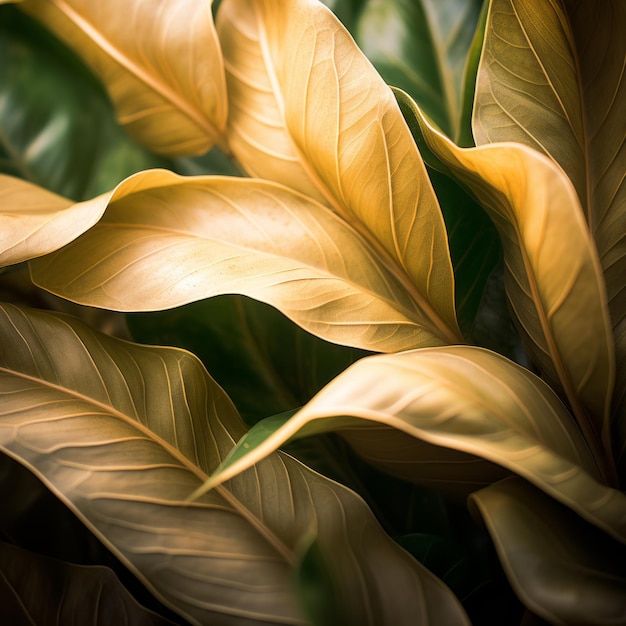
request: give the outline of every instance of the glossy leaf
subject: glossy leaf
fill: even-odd
[[[77,200],[88,198],[109,190],[127,176],[142,169],[167,165],[165,159],[159,158],[134,142],[115,120],[112,108],[103,89],[65,46],[33,20],[13,7],[3,7],[0,16],[0,144],[0,171],[26,179],[61,195]]]
[[[454,315],[453,280],[443,220],[423,164],[392,93],[333,14],[320,3],[291,0],[226,0],[220,5],[217,24],[225,59],[230,107],[228,138],[235,156],[252,175],[280,182],[326,203],[372,243],[381,258],[448,342],[462,343]]]
[[[626,5],[620,0],[594,0],[563,2],[552,0],[492,0],[486,41],[478,78],[474,125],[477,143],[512,141],[523,143],[552,157],[564,170],[574,185],[597,245],[606,280],[613,323],[617,324],[626,312],[626,201],[624,137],[626,133],[626,83],[624,76]]]
[[[575,191],[561,170],[540,153],[520,144],[493,144],[471,149],[460,149],[429,124],[414,104],[413,109],[429,146],[460,180],[468,186],[485,207],[500,233],[504,249],[507,293],[532,358],[549,381],[565,394],[589,443],[599,458],[608,453],[609,412],[615,372],[612,335],[602,274],[595,247],[584,220]]]
[[[225,390],[246,422],[251,424],[263,418],[302,406],[330,380],[358,358],[367,354],[358,350],[323,341],[298,327],[272,307],[241,296],[220,296],[168,311],[127,315],[128,324],[134,339],[142,343],[177,346],[189,350],[201,359],[213,377]]]
[[[156,596],[193,623],[241,624],[257,622],[299,624],[303,621],[292,590],[297,547],[313,530],[352,621],[359,624],[468,624],[457,600],[446,588],[384,534],[362,500],[338,484],[321,477],[286,455],[274,455],[253,473],[237,479],[190,504],[186,499],[225,455],[245,429],[232,404],[192,354],[174,349],[145,347],[94,333],[81,323],[70,318],[4,306],[0,319],[0,380],[4,406],[0,419],[0,447],[36,473],[140,578]]]
[[[467,56],[472,42],[483,0],[371,0],[366,5],[359,19],[356,39],[360,47],[388,83],[409,93],[422,107],[427,115],[449,136],[457,141],[461,132],[461,120],[463,80]]]
[[[0,546],[0,618],[4,624],[46,624],[52,626],[108,626],[112,623],[129,624],[140,626],[172,626],[172,622],[140,606],[121,583],[112,570],[105,567],[76,565],[32,553],[2,542]]]
[[[61,247],[91,227],[99,218],[103,211],[78,204],[74,204],[69,200],[19,179],[0,174],[0,266],[15,264],[53,251]]]
[[[424,345],[442,345],[443,340],[390,272],[380,264],[373,250],[361,236],[327,208],[280,185],[261,180],[214,177],[183,178],[166,171],[148,171],[129,178],[108,195],[94,200],[106,214],[100,222],[76,242],[32,264],[32,276],[37,284],[65,298],[88,305],[127,311],[145,311],[169,308],[215,295],[239,293],[271,304],[308,331],[327,340],[371,350],[394,351]]]
[[[552,624],[593,625],[611,625],[623,623],[626,613],[626,586],[625,549],[605,535],[587,524],[570,511],[520,479],[511,479],[493,485],[474,494],[471,498],[486,523],[508,577],[517,594],[529,608]]]
[[[154,151],[169,155],[206,153],[221,137],[227,117],[226,94],[221,53],[212,17],[210,1],[198,3],[194,0],[164,0],[157,8],[140,0],[117,0],[94,4],[89,0],[23,0],[19,6],[42,23],[75,50],[104,83],[115,105],[119,119],[129,132]]]
[[[198,493],[202,493],[254,464],[291,438],[329,431],[340,431],[357,450],[392,472],[397,465],[418,483],[422,477],[461,483],[474,480],[476,475],[489,479],[489,466],[478,466],[472,474],[472,463],[479,457],[522,476],[626,544],[626,495],[602,485],[600,473],[573,419],[553,392],[541,379],[497,354],[480,348],[458,346],[417,350],[393,355],[378,355],[361,359],[328,385],[292,418],[281,424],[265,420],[250,430],[225,462]],[[450,450],[457,452],[457,459],[449,454]],[[396,429],[403,437],[393,437]]]

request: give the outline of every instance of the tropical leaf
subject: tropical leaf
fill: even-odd
[[[595,0],[564,2],[553,0],[492,0],[486,40],[477,83],[474,129],[477,143],[512,141],[523,143],[550,156],[563,168],[575,187],[597,245],[606,280],[613,323],[617,325],[626,312],[626,201],[624,137],[626,133],[626,82],[624,78],[624,60],[626,56],[626,41],[622,34],[626,26],[626,4],[620,0]]]
[[[306,330],[327,340],[375,351],[395,351],[423,345],[440,345],[446,342],[392,274],[381,264],[370,246],[359,234],[327,208],[278,184],[260,180],[223,177],[182,178],[166,171],[147,171],[129,178],[108,195],[91,201],[106,213],[101,221],[77,241],[31,265],[34,282],[65,298],[88,305],[127,311],[144,311],[170,308],[218,294],[239,293],[271,304]]]
[[[106,567],[76,565],[32,553],[0,541],[0,618],[4,624],[49,624],[53,626],[107,626],[112,623],[129,624],[140,626],[159,626],[174,625],[170,621],[140,606],[121,583],[112,570]]]
[[[323,341],[302,330],[272,307],[241,296],[220,296],[168,311],[127,315],[128,325],[134,339],[142,343],[177,346],[189,350],[201,359],[213,377],[225,390],[246,422],[251,424],[263,418],[302,406],[327,383],[354,361],[368,353]]]
[[[470,149],[460,149],[433,127],[413,102],[412,108],[430,148],[482,203],[500,232],[504,249],[507,293],[531,356],[551,384],[564,393],[597,458],[610,457],[609,415],[615,372],[612,335],[601,268],[574,189],[562,170],[545,156],[521,144],[492,144]],[[613,480],[608,461],[606,469],[608,480]]]
[[[359,18],[356,39],[360,47],[377,69],[388,84],[402,89],[411,95],[443,132],[457,141],[461,133],[461,115],[464,72],[468,53],[471,46],[483,0],[370,0],[366,5]]]
[[[529,608],[552,624],[593,625],[611,625],[623,623],[626,618],[626,567],[626,550],[594,527],[590,526],[570,511],[520,479],[508,479],[473,494],[471,500],[482,516],[491,535],[506,573],[517,594]]]
[[[116,108],[119,119],[129,132],[154,151],[169,155],[200,154],[209,150],[221,137],[226,122],[227,108],[222,56],[213,21],[210,1],[198,3],[194,0],[165,0],[156,8],[139,0],[115,0],[104,3],[94,3],[87,0],[23,0],[18,6],[38,20],[76,51],[104,83]]]
[[[29,180],[65,197],[80,200],[105,192],[134,172],[151,167],[165,166],[167,161],[152,154],[132,140],[116,122],[106,94],[94,78],[66,47],[36,22],[13,7],[3,7],[0,17],[0,145],[0,171]]]
[[[462,343],[454,314],[453,277],[443,220],[423,164],[392,93],[334,15],[320,3],[277,0],[224,0],[218,11],[217,25],[224,52],[230,107],[228,139],[235,156],[252,175],[280,182],[328,204],[376,247],[378,255],[403,284],[407,292],[428,314],[441,335],[453,343]]]
[[[190,504],[185,497],[198,488],[245,430],[232,404],[191,353],[175,349],[145,347],[100,335],[73,318],[4,306],[1,314],[0,375],[3,410],[0,419],[0,447],[39,476],[142,581],[158,598],[194,624],[304,623],[292,589],[298,547],[313,531],[352,622],[359,624],[468,624],[459,604],[450,591],[385,535],[361,499],[347,489],[316,474],[288,456],[276,454],[253,473],[237,479]]]
[[[195,493],[200,494],[250,467],[291,438],[330,431],[340,431],[356,451],[393,473],[402,472],[406,478],[464,483],[495,478],[487,464],[476,464],[477,457],[517,473],[626,544],[626,495],[602,484],[601,474],[574,420],[550,388],[539,378],[496,353],[468,345],[417,350],[391,355],[377,355],[360,360],[331,382],[304,407],[288,421],[264,420],[250,430],[208,482]]]

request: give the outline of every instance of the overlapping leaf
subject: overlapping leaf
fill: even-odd
[[[252,429],[199,493],[235,475],[264,457],[292,437],[333,430],[345,431],[345,435],[358,451],[362,445],[366,454],[378,453],[377,463],[393,471],[395,463],[403,464],[402,472],[419,482],[421,477],[460,482],[473,479],[475,475],[492,478],[487,466],[479,467],[472,477],[470,461],[479,457],[517,473],[626,544],[626,495],[602,484],[601,475],[572,417],[549,387],[534,375],[497,354],[480,348],[458,346],[416,350],[394,355],[378,355],[361,359],[328,385],[286,423],[276,425],[266,420]],[[404,434],[404,440],[393,440],[393,428]],[[448,450],[457,451],[457,458],[449,459]],[[422,443],[410,446],[410,437]],[[408,458],[407,450],[413,450],[413,459]]]
[[[367,242],[329,209],[280,185],[260,180],[213,177],[182,178],[166,171],[148,171],[129,178],[110,194],[91,201],[106,213],[100,222],[72,244],[31,264],[35,282],[61,296],[80,303],[117,310],[142,311],[169,308],[215,295],[236,292],[272,304],[305,329],[330,341],[377,351],[394,351],[425,345],[441,345],[445,341],[434,333],[429,321],[394,277],[380,262]]]
[[[230,103],[229,142],[235,155],[253,175],[275,180],[327,203],[375,245],[380,256],[403,283],[408,294],[424,309],[439,333],[452,342],[461,342],[454,313],[452,273],[442,216],[418,152],[392,94],[338,20],[321,3],[271,0],[226,0],[220,5],[217,24],[224,52]]]
[[[626,312],[626,188],[624,181],[626,158],[624,138],[626,134],[626,83],[624,76],[626,41],[622,34],[626,26],[626,4],[620,0],[588,0],[584,2],[560,2],[556,0],[492,0],[486,40],[477,83],[474,128],[477,144],[499,141],[517,141],[548,154],[564,169],[576,189],[597,245],[606,280],[613,323],[617,324]]]
[[[156,152],[172,155],[205,153],[220,138],[226,122],[227,106],[222,57],[211,13],[211,2],[198,2],[194,0],[165,0],[156,6],[137,0],[118,0],[96,3],[86,0],[23,0],[18,6],[40,21],[75,50],[89,65],[105,84],[114,103],[121,123],[137,138]]]
[[[354,624],[467,624],[459,603],[447,589],[386,537],[362,501],[348,490],[314,473],[287,456],[275,455],[251,473],[189,504],[185,499],[221,461],[244,428],[232,404],[193,356],[182,350],[144,347],[96,334],[74,319],[5,306],[0,317],[0,383],[3,400],[0,418],[0,444],[3,450],[32,469],[164,602],[194,623],[248,624],[257,623],[303,623],[294,599],[292,577],[299,544],[313,532],[340,589],[342,601]]]
[[[552,624],[593,625],[613,625],[623,623],[626,617],[626,575],[624,547],[615,543],[553,500],[519,479],[509,479],[493,485],[472,495],[472,501],[482,516],[491,535],[508,578],[520,598],[534,612]]]
[[[500,231],[505,256],[507,293],[533,358],[551,383],[565,393],[590,444],[600,459],[609,449],[609,412],[615,372],[612,335],[601,268],[574,189],[561,170],[540,153],[520,144],[493,144],[471,149],[460,149],[429,124],[414,103],[413,109],[430,148],[479,199]]]

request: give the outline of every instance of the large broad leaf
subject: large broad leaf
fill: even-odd
[[[423,108],[427,115],[449,136],[457,142],[461,133],[463,80],[466,63],[483,0],[371,0],[366,5],[360,16],[356,33],[357,42],[363,51],[388,83],[409,93]]]
[[[358,233],[327,208],[280,185],[261,180],[214,177],[183,178],[166,171],[148,171],[129,178],[108,195],[93,200],[87,208],[108,206],[102,221],[75,242],[31,265],[35,282],[61,296],[80,303],[117,310],[142,311],[170,308],[214,295],[239,293],[271,304],[308,331],[330,341],[377,351],[394,351],[425,345],[440,345],[445,342],[394,276],[382,265],[367,242]]]
[[[614,480],[610,470],[609,413],[615,373],[612,335],[602,274],[595,247],[586,224],[574,189],[562,170],[545,156],[521,144],[493,144],[470,149],[459,148],[433,127],[406,96],[429,146],[457,178],[467,185],[484,206],[500,232],[505,256],[507,293],[532,358],[552,385],[564,393],[598,459],[607,456],[607,479]]]
[[[224,128],[227,114],[226,93],[221,53],[211,14],[211,2],[198,2],[194,0],[164,0],[157,6],[137,0],[118,0],[96,3],[86,0],[23,0],[18,6],[40,21],[75,50],[100,78],[107,88],[116,108],[121,123],[137,138],[156,152],[172,155],[204,153],[218,140]]]
[[[327,203],[375,246],[381,258],[404,284],[406,291],[425,311],[449,342],[461,343],[454,312],[453,277],[442,216],[423,164],[392,93],[334,15],[319,2],[305,0],[224,0],[218,11],[218,30],[224,53],[230,105],[228,140],[235,155],[252,175],[275,180]]]
[[[626,187],[624,180],[626,161],[624,138],[626,131],[626,82],[624,78],[624,59],[626,55],[626,4],[621,0],[592,0],[563,2],[555,0],[492,0],[486,40],[478,77],[474,121],[475,136],[478,144],[499,141],[517,141],[548,154],[564,169],[577,191],[598,248],[606,280],[613,323],[617,324],[626,312]]]
[[[300,547],[314,534],[353,624],[467,624],[459,603],[445,587],[385,535],[361,499],[342,486],[321,477],[289,457],[275,454],[253,472],[190,503],[186,498],[220,462],[245,429],[232,404],[192,354],[175,349],[145,347],[96,334],[75,319],[5,306],[0,317],[0,381],[3,400],[0,422],[0,444],[3,450],[35,472],[140,578],[155,595],[193,623],[248,624],[302,624],[302,617],[293,592],[293,574]]]
[[[0,170],[26,179],[64,196],[79,200],[107,191],[124,178],[141,169],[163,166],[167,163],[135,143],[117,123],[105,93],[101,87],[65,46],[28,16],[11,7],[0,9],[0,142]]]
[[[472,473],[472,464],[480,457],[520,475],[626,544],[626,495],[602,484],[601,475],[575,422],[551,389],[535,375],[495,353],[480,348],[458,346],[417,350],[393,355],[378,355],[361,359],[328,385],[292,418],[282,423],[265,420],[252,429],[199,493],[235,475],[264,457],[290,438],[338,429],[357,450],[383,467],[419,482],[422,478],[459,483],[492,477],[487,467],[479,465]]]
[[[0,541],[0,618],[4,624],[49,624],[53,626],[108,626],[112,623],[129,624],[140,626],[172,626],[172,622],[141,607],[124,587],[112,571],[105,567],[75,565],[29,552]]]
[[[626,566],[626,550],[560,505],[520,479],[510,479],[493,485],[474,494],[471,499],[483,518],[491,535],[508,578],[519,597],[531,610],[553,624],[590,625],[621,625],[626,619]]]
[[[358,350],[326,342],[304,331],[282,315],[274,308],[241,296],[220,296],[168,311],[127,315],[128,324],[134,339],[142,343],[177,346],[189,350],[201,359],[213,377],[225,390],[246,422],[253,423],[263,418],[302,406],[330,380],[358,358],[367,354]]]

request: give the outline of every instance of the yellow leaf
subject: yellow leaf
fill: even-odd
[[[226,123],[227,105],[222,56],[213,21],[210,1],[182,0],[163,0],[157,4],[138,0],[109,0],[102,2],[87,0],[22,0],[20,8],[36,18],[74,49],[99,77],[107,88],[116,108],[120,123],[142,142],[156,152],[171,155],[201,154],[207,152],[220,138]]]

